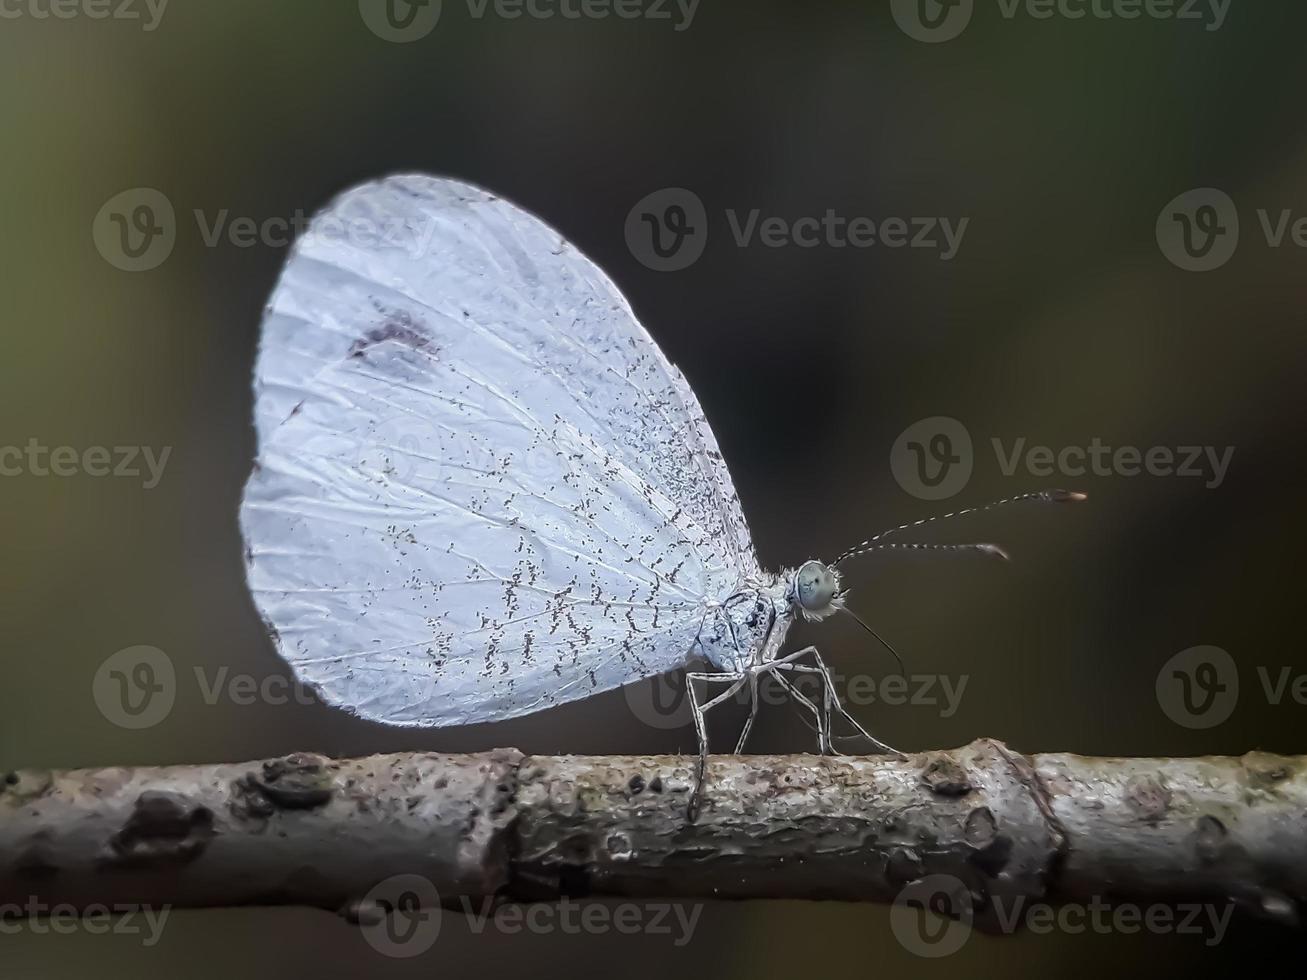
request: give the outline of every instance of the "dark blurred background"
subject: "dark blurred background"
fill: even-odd
[[[382,3],[328,0],[73,4],[70,18],[51,17],[48,0],[0,4],[0,314],[0,447],[172,447],[160,479],[45,475],[11,452],[0,486],[0,605],[6,627],[0,769],[239,761],[304,749],[347,756],[409,749],[600,753],[692,750],[689,723],[651,723],[639,692],[616,692],[513,723],[443,731],[388,730],[318,704],[205,695],[227,676],[285,677],[245,590],[236,508],[254,451],[249,380],[262,307],[287,253],[279,234],[205,242],[212,223],[309,215],[346,186],[395,171],[423,171],[475,181],[541,215],[607,270],[698,393],[733,473],[764,566],[826,556],[887,526],[1030,489],[1069,484],[1092,494],[1083,507],[1014,509],[935,529],[927,540],[1000,540],[1015,561],[867,559],[850,567],[851,604],[902,651],[910,672],[967,680],[958,705],[862,703],[852,710],[886,742],[915,751],[994,735],[1020,750],[1143,755],[1307,751],[1307,708],[1263,683],[1307,671],[1298,623],[1302,519],[1304,251],[1278,223],[1307,215],[1301,59],[1307,8],[1293,1],[1194,5],[1197,18],[1037,15],[999,0],[925,11],[953,18],[928,36],[911,3],[705,0],[693,10],[645,2],[641,18],[501,16],[504,11],[445,0],[439,19],[388,35]],[[1175,934],[974,937],[954,957],[921,960],[893,939],[883,908],[778,903],[707,906],[688,945],[653,936],[474,936],[452,915],[431,951],[410,961],[380,957],[341,919],[293,910],[174,913],[155,947],[123,935],[3,935],[5,976],[397,976],[695,972],[764,978],[817,970],[849,975],[1094,975],[1147,962],[1151,976],[1221,975],[1296,938],[1255,923],[1236,924],[1218,945]],[[1034,446],[1235,447],[1225,476],[1004,474],[990,440]],[[738,244],[730,221],[759,217],[967,218],[956,255],[925,247]],[[173,708],[148,728],[123,727],[97,696],[97,672],[111,655],[138,644],[162,649],[176,672]],[[680,269],[657,270],[626,218],[646,196],[665,217],[666,188],[683,188],[704,206],[703,254]],[[938,502],[912,490],[908,427],[939,415],[959,421],[973,442],[970,480]],[[1172,657],[1200,644],[1228,651],[1240,689],[1217,706],[1224,720],[1186,717],[1157,682]],[[892,663],[846,621],[801,629],[840,674],[882,677]],[[117,221],[134,221],[141,187],[159,192],[175,212],[159,249],[136,262],[112,245]],[[812,737],[790,710],[770,708],[750,748],[806,751]],[[738,712],[715,727],[718,746],[732,741]]]

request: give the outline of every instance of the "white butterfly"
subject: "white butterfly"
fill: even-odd
[[[697,399],[604,273],[539,219],[480,189],[452,180],[402,175],[354,188],[317,216],[292,252],[266,311],[254,380],[258,457],[241,510],[251,591],[284,659],[331,703],[388,724],[436,727],[511,718],[702,662],[686,676],[700,748],[698,794],[707,752],[703,713],[770,673],[813,715],[822,751],[830,750],[830,715],[838,711],[881,751],[893,751],[867,734],[840,706],[830,673],[813,646],[782,656],[786,632],[798,616],[819,620],[843,608],[837,561],[879,547],[876,536],[829,565],[814,560],[775,575],[760,569],[731,477]],[[824,692],[820,707],[793,686],[794,674],[814,674]],[[722,686],[715,697],[699,702],[695,682]],[[736,749],[742,751],[758,702],[757,697]]]

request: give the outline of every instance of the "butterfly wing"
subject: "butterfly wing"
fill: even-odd
[[[259,459],[241,507],[252,593],[286,660],[333,702],[393,724],[445,725],[512,717],[673,669],[689,659],[709,600],[723,598],[759,571],[732,481],[697,401],[603,273],[538,219],[474,187],[427,177],[399,177],[355,188],[316,217],[289,260],[267,310],[255,379]]]

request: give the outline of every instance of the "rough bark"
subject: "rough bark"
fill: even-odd
[[[178,907],[307,904],[364,918],[375,911],[375,885],[395,875],[421,876],[432,899],[456,908],[486,900],[549,901],[563,895],[744,899],[768,898],[894,902],[914,884],[944,876],[957,885],[944,910],[990,924],[995,901],[1221,901],[1293,925],[1307,898],[1307,779],[1303,758],[1265,755],[1179,759],[1088,758],[1065,754],[1021,755],[990,739],[958,749],[895,757],[713,756],[703,810],[694,824],[685,820],[694,760],[680,757],[529,757],[511,749],[472,755],[401,754],[339,761],[306,754],[246,764],[10,773],[0,793],[0,906],[10,915],[41,907],[139,904]]]

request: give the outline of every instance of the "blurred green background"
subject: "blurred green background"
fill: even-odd
[[[236,509],[254,450],[249,379],[261,311],[287,249],[271,243],[206,242],[198,220],[291,218],[363,179],[416,169],[485,184],[551,222],[610,274],[698,393],[730,465],[765,566],[832,554],[886,526],[1029,489],[1068,483],[1091,492],[1088,506],[1005,512],[938,529],[930,540],[1000,540],[1015,562],[875,559],[850,567],[854,607],[900,648],[911,672],[968,678],[956,712],[920,704],[857,706],[858,717],[889,744],[916,751],[994,735],[1020,750],[1145,755],[1307,751],[1307,706],[1267,697],[1258,672],[1307,671],[1300,629],[1305,250],[1268,245],[1256,212],[1307,214],[1301,59],[1307,9],[1301,2],[1235,2],[1221,23],[1158,18],[1005,16],[999,0],[978,0],[965,31],[938,44],[909,37],[885,2],[702,1],[691,18],[508,18],[449,0],[430,34],[398,44],[379,35],[367,0],[171,0],[155,23],[142,0],[128,7],[142,18],[44,17],[48,0],[8,0],[0,17],[0,315],[0,445],[172,447],[161,480],[21,473],[0,477],[0,608],[6,628],[0,769],[232,761],[306,750],[348,755],[409,749],[603,753],[691,750],[689,725],[648,725],[623,691],[503,725],[426,732],[371,725],[319,704],[207,701],[194,672],[285,676],[245,591]],[[1217,947],[1181,935],[976,936],[954,957],[920,960],[894,941],[882,908],[778,903],[708,906],[690,944],[653,936],[474,936],[451,915],[431,952],[409,961],[381,958],[341,919],[295,910],[174,913],[157,947],[128,936],[0,936],[5,976],[418,976],[700,973],[761,978],[818,970],[850,975],[1094,975],[1146,963],[1151,976],[1222,975],[1295,939],[1257,923],[1237,924]],[[725,214],[968,217],[965,240],[949,262],[927,249],[737,246]],[[1031,444],[1236,447],[1221,486],[1176,476],[1008,477],[989,448],[992,437]],[[906,492],[890,471],[891,447],[909,424],[935,415],[961,420],[976,444],[973,476],[958,496],[934,504]],[[97,669],[114,652],[140,643],[163,649],[177,669],[176,705],[159,725],[136,731],[112,723],[92,695]],[[1210,272],[1183,271],[1165,255],[1154,230],[1166,203],[1192,188],[1219,188],[1239,207],[1240,247]],[[1203,730],[1174,722],[1159,703],[1155,681],[1171,656],[1201,643],[1225,648],[1238,666],[1239,699],[1228,720]],[[668,186],[689,189],[705,204],[709,229],[704,255],[682,271],[657,272],[639,260],[623,229],[636,202]],[[92,224],[111,197],[141,187],[158,189],[176,209],[175,248],[155,269],[121,272],[97,247]],[[883,674],[891,662],[846,621],[802,629],[841,674]],[[766,711],[753,750],[807,750],[812,738],[790,711]],[[716,745],[730,742],[738,716],[719,721]]]

